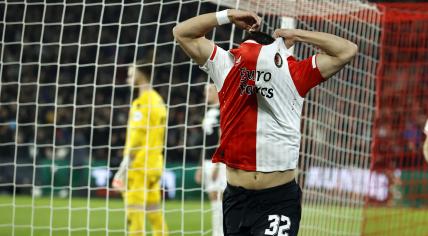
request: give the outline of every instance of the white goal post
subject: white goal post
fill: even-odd
[[[194,183],[194,173],[198,166],[205,142],[201,122],[207,110],[207,103],[203,93],[209,79],[184,53],[172,37],[172,29],[177,23],[196,15],[231,8],[251,10],[263,17],[261,30],[270,34],[278,27],[290,27],[327,32],[349,39],[359,46],[358,56],[338,74],[308,94],[303,113],[301,150],[298,181],[303,190],[303,210],[300,235],[360,235],[364,200],[367,195],[382,197],[382,192],[366,189],[369,164],[372,122],[375,106],[375,77],[379,54],[380,14],[376,8],[364,1],[330,0],[234,0],[215,1],[181,0],[161,1],[157,0],[137,1],[102,0],[84,1],[17,1],[0,2],[0,152],[0,235],[123,235],[126,231],[126,213],[120,195],[111,191],[110,182],[121,160],[130,104],[136,95],[126,81],[128,67],[137,61],[152,67],[152,84],[164,99],[169,110],[164,149],[165,171],[162,208],[168,224],[170,235],[212,235],[210,207],[200,185]],[[229,24],[217,28],[207,36],[225,49],[236,46],[243,37],[244,33]],[[320,51],[310,45],[297,44],[293,50],[297,58],[302,59]]]

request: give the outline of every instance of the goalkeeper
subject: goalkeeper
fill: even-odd
[[[147,217],[153,229],[153,235],[167,235],[167,227],[160,206],[161,201],[160,184],[160,180],[163,168],[163,158],[164,136],[166,121],[166,108],[163,100],[159,94],[150,87],[150,76],[151,72],[150,68],[135,65],[128,68],[128,83],[137,87],[139,91],[139,96],[134,100],[130,109],[124,154],[123,160],[118,171],[114,176],[112,186],[116,189],[122,191],[127,209],[128,229],[129,235],[144,235],[145,229],[145,221]]]
[[[220,144],[213,157],[213,162],[223,162],[227,165],[226,174],[228,183],[223,196],[223,230],[225,235],[287,235],[294,236],[298,234],[301,212],[301,191],[295,180],[295,170],[298,164],[300,140],[300,124],[304,98],[307,92],[333,75],[345,66],[356,55],[357,46],[349,41],[330,34],[300,30],[276,29],[274,37],[257,31],[262,21],[255,13],[230,9],[224,11],[196,16],[178,24],[173,31],[175,38],[186,53],[208,73],[216,86],[220,102],[220,127],[221,131]],[[220,24],[234,23],[238,28],[250,31],[239,47],[226,51],[204,36]],[[296,42],[312,44],[325,52],[300,61],[296,60],[289,49]]]

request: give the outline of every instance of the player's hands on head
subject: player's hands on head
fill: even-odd
[[[229,9],[228,12],[228,16],[232,23],[236,25],[238,28],[249,31],[258,31],[260,27],[261,21],[261,19],[256,13],[248,11],[237,10],[233,9]]]
[[[293,46],[297,40],[297,34],[298,30],[294,29],[276,29],[273,34],[273,36],[275,39],[279,37],[285,38],[284,39],[284,41],[287,48],[289,48]]]

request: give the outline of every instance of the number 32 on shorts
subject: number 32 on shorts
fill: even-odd
[[[284,232],[288,230],[289,230],[291,226],[291,222],[289,217],[282,215],[270,215],[268,216],[268,220],[270,223],[269,228],[265,230],[265,235],[273,235],[284,236],[288,236],[288,233]]]

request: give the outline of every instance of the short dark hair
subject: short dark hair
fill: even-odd
[[[253,31],[251,32],[247,32],[247,34],[244,38],[241,43],[245,42],[247,40],[253,40],[260,44],[265,45],[272,44],[275,40],[272,36],[263,32],[257,31]]]

